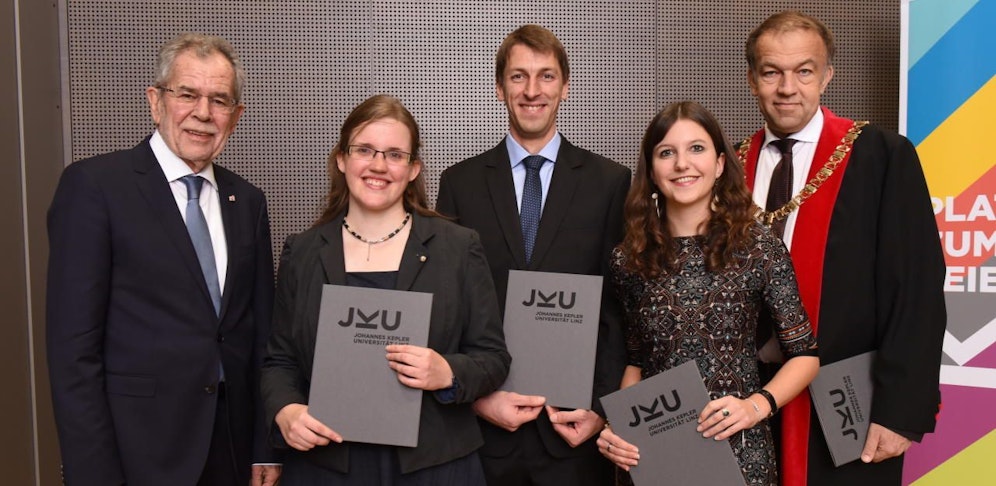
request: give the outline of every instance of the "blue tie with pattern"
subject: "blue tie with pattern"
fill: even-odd
[[[186,187],[188,198],[186,209],[186,225],[203,273],[212,301],[216,315],[220,314],[221,295],[217,269],[210,235],[205,217],[199,204],[200,193],[204,179],[197,175],[192,174],[181,178]]]
[[[530,262],[534,246],[541,214],[542,202],[542,186],[539,173],[540,169],[547,159],[538,155],[533,155],[525,158],[523,162],[526,168],[526,176],[523,190],[520,213],[520,220],[527,263]]]

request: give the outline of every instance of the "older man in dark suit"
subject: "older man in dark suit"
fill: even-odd
[[[266,201],[261,191],[230,171],[212,164],[234,129],[243,109],[240,98],[245,76],[238,56],[225,39],[184,33],[161,48],[155,85],[146,90],[156,131],[135,147],[70,164],[63,174],[48,215],[50,250],[47,311],[48,355],[55,413],[67,485],[247,485],[274,484],[280,473],[264,443],[257,377],[271,320],[273,289],[272,254]]]
[[[496,93],[509,112],[509,135],[496,147],[447,169],[441,176],[437,210],[480,233],[500,301],[504,303],[510,269],[597,275],[606,275],[609,253],[622,237],[622,209],[631,178],[628,168],[570,144],[555,128],[559,104],[567,98],[569,70],[565,49],[551,31],[535,25],[526,25],[511,33],[503,42],[496,57]],[[604,419],[592,410],[559,411],[544,405],[545,398],[498,391],[474,403],[486,438],[481,453],[488,482],[494,485],[608,485],[612,475],[611,465],[598,454],[592,437],[604,426]],[[618,388],[625,361],[620,308],[608,288],[603,295],[595,373],[594,400]]]

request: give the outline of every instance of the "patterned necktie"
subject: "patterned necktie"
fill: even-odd
[[[204,179],[199,176],[192,174],[179,179],[186,185],[188,199],[186,209],[186,225],[203,273],[212,301],[216,315],[220,314],[221,294],[216,264],[210,235],[205,217],[199,204],[200,193]]]
[[[790,201],[793,195],[792,187],[793,183],[793,160],[792,147],[798,141],[794,139],[780,139],[769,142],[781,152],[781,159],[775,167],[770,183],[765,209],[769,212],[775,211]],[[771,229],[780,239],[784,234],[787,216],[773,223]]]
[[[542,186],[539,173],[540,169],[546,160],[543,156],[533,155],[525,158],[523,162],[526,168],[526,176],[523,190],[520,213],[520,220],[527,264],[530,262],[534,246],[541,214],[542,200]]]

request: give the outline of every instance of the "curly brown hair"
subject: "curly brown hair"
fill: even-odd
[[[725,157],[725,168],[718,177],[713,188],[714,199],[711,208],[711,216],[706,226],[704,250],[707,270],[714,271],[722,269],[732,261],[735,251],[745,249],[751,241],[750,229],[753,224],[754,204],[745,183],[744,170],[715,117],[702,105],[691,100],[669,104],[654,117],[647,128],[641,144],[640,156],[632,185],[625,204],[625,237],[619,246],[625,257],[624,268],[647,279],[657,278],[664,272],[675,271],[675,246],[666,224],[667,214],[665,201],[660,201],[660,217],[652,195],[662,196],[653,180],[653,162],[654,148],[678,120],[690,120],[703,127],[708,134],[719,155]]]

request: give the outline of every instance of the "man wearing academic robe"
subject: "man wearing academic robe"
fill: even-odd
[[[838,117],[820,104],[820,97],[833,75],[834,36],[819,20],[792,10],[772,15],[750,34],[747,43],[748,81],[767,125],[738,147],[761,219],[782,235],[794,262],[804,304],[817,334],[821,366],[875,350],[872,374],[874,388],[868,435],[860,460],[835,468],[807,392],[781,408],[782,434],[779,459],[782,485],[873,485],[900,484],[903,454],[912,442],[933,431],[939,404],[939,369],[946,314],[942,289],[945,267],[926,182],[913,145],[906,138],[868,124]],[[789,197],[784,203],[772,199],[780,186]],[[765,361],[767,347],[759,352]],[[785,145],[779,139],[794,140]]]

